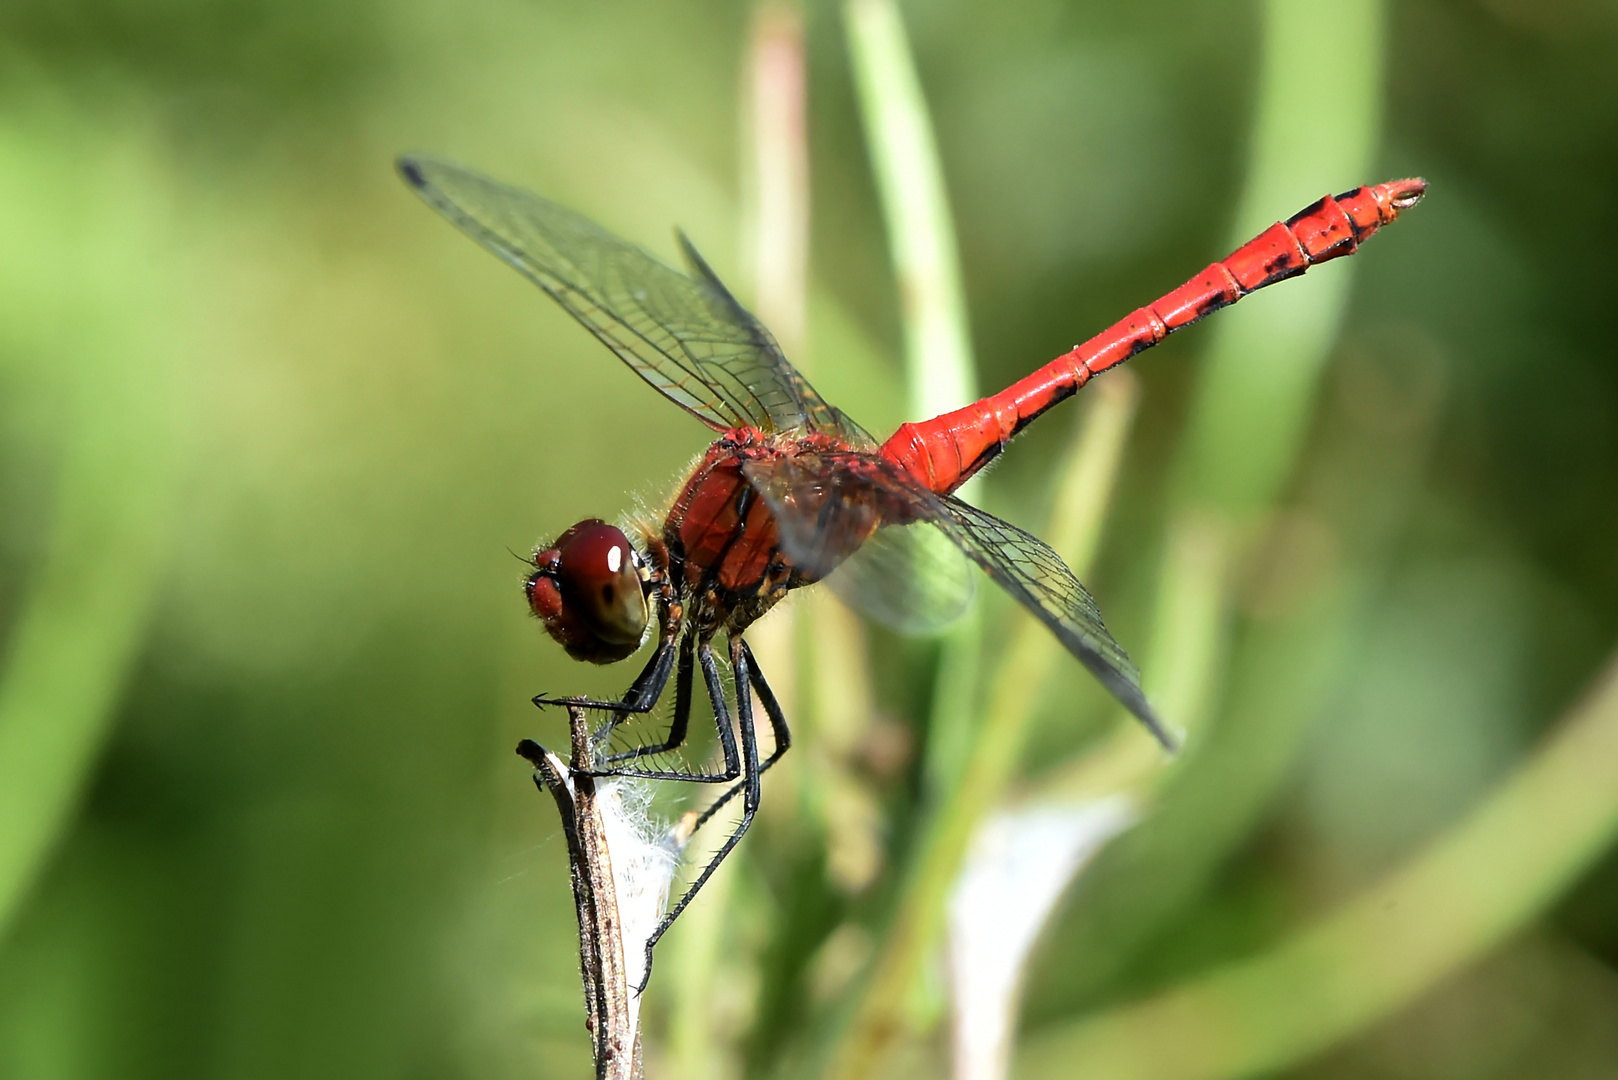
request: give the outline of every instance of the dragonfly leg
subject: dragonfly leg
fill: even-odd
[[[681,642],[676,677],[676,697],[668,735],[662,743],[640,747],[606,756],[603,761],[610,764],[623,761],[632,761],[640,758],[674,750],[684,743],[689,728],[695,648],[694,636],[686,634]]]
[[[641,714],[651,711],[662,694],[673,668],[675,657],[675,634],[665,634],[656,651],[620,701],[600,701],[579,697],[549,697],[542,694],[531,699],[536,706],[572,706],[591,709],[612,711],[620,717],[632,714]]]
[[[774,744],[772,752],[760,762],[758,771],[761,776],[786,753],[791,744],[791,736],[783,711],[745,641],[742,646],[752,687],[756,693],[770,723]],[[742,791],[747,783],[745,779],[730,788],[709,806],[697,820],[693,828],[700,828],[734,797]]]
[[[647,769],[628,767],[591,770],[591,776],[617,776],[705,783],[730,783],[744,776],[742,757],[738,750],[736,733],[732,729],[730,714],[725,702],[723,681],[709,643],[703,642],[696,646],[696,658],[702,669],[707,689],[714,708],[716,726],[725,765],[720,773],[705,773],[696,771]],[[681,683],[677,683],[676,715],[671,725],[671,737],[677,729],[683,735],[688,726],[691,703],[689,676],[683,680],[684,693],[679,692]],[[753,737],[751,731],[743,731],[743,741]],[[739,679],[744,671],[739,668],[737,674]]]
[[[760,781],[761,771],[749,684],[753,683],[750,651],[740,637],[731,637],[730,653],[738,691],[736,697],[736,715],[741,744],[740,768],[743,812],[737,826],[682,896],[658,924],[645,943],[645,964],[638,992],[644,992],[651,973],[653,950],[656,944],[735,847],[750,826],[758,808],[761,792]],[[704,670],[716,715],[727,713],[722,687],[707,644],[703,644]],[[733,737],[726,747],[727,769],[731,763],[736,748]],[[729,731],[728,715],[721,723],[721,731]],[[779,758],[779,749],[771,758]]]

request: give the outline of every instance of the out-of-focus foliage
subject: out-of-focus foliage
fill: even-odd
[[[579,1077],[589,1069],[564,856],[553,813],[510,750],[523,735],[558,742],[563,721],[527,705],[534,692],[615,692],[629,674],[574,666],[525,617],[511,555],[581,519],[657,507],[706,432],[641,384],[536,291],[430,214],[391,174],[397,151],[431,149],[541,191],[668,256],[678,222],[744,296],[738,104],[748,4],[9,1],[0,18],[0,720],[19,725],[0,828],[0,1077]],[[1299,462],[1238,575],[1231,653],[1208,751],[1231,745],[1304,660],[1324,665],[1334,689],[1235,844],[1157,905],[1152,867],[1201,859],[1200,820],[1243,780],[1240,767],[1204,769],[1089,874],[1041,948],[1025,999],[1031,1034],[1265,948],[1405,856],[1476,803],[1585,684],[1618,633],[1618,357],[1608,325],[1618,184],[1618,16],[1595,0],[1421,0],[1389,6],[1380,165],[1339,187],[1419,172],[1434,185],[1427,203],[1357,256],[1353,298]],[[1260,9],[1169,0],[1130,5],[933,3],[905,9],[951,188],[982,386],[1002,386],[1223,254],[1243,185],[1258,88]],[[860,755],[858,796],[817,789],[811,724],[801,760],[767,779],[765,815],[731,867],[725,943],[702,1008],[720,1054],[709,1075],[770,1075],[837,1000],[872,947],[869,924],[915,824],[936,647],[873,634],[871,680],[882,713]],[[1294,1069],[1299,1077],[1609,1076],[1618,1071],[1618,864],[1609,860],[1510,946],[1397,1017]],[[897,303],[836,8],[808,4],[813,263],[808,355],[823,394],[883,434],[903,417]],[[1093,588],[1127,646],[1146,636],[1186,413],[1210,330],[1202,327],[1141,358],[1142,404]],[[1052,417],[1019,441],[992,474],[993,508],[1030,527],[1042,522],[1072,422]],[[1026,756],[1031,777],[1075,756],[1111,714],[1076,666],[1042,705]],[[651,997],[653,1067],[677,1006],[679,927],[664,946]],[[1323,603],[1334,621],[1306,657],[1287,650]],[[801,687],[805,715],[831,716],[827,688]],[[922,1039],[903,1060],[924,1074],[939,1043]],[[1342,64],[1325,17],[1319,64]]]

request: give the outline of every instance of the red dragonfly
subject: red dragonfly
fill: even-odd
[[[1106,628],[1093,599],[1055,552],[1028,533],[950,495],[998,454],[1019,431],[1096,375],[1257,289],[1343,255],[1421,199],[1423,179],[1395,181],[1322,198],[1159,299],[993,396],[930,420],[905,424],[881,444],[820,397],[783,354],[768,330],[732,296],[682,233],[677,235],[690,272],[679,272],[571,210],[449,163],[410,156],[398,162],[403,177],[433,208],[538,285],[657,390],[720,434],[680,488],[662,525],[643,528],[638,544],[599,519],[580,522],[535,554],[525,587],[531,611],[572,657],[600,664],[618,662],[637,652],[655,622],[658,646],[620,701],[536,697],[537,705],[580,705],[613,713],[609,728],[656,705],[673,675],[676,701],[664,741],[602,757],[598,774],[733,784],[702,820],[739,792],[744,800],[740,823],[646,942],[647,975],[653,946],[748,829],[760,801],[760,776],[789,749],[787,721],[743,637],[746,630],[790,591],[831,576],[857,605],[891,622],[935,621],[941,602],[916,564],[932,560],[938,545],[917,542],[927,530],[937,530],[1031,612],[1169,750],[1175,744],[1142,693],[1137,669]],[[686,738],[697,670],[712,704],[724,766],[717,774],[643,767],[639,759],[675,750]],[[734,677],[734,723],[712,641],[723,631]],[[761,761],[750,684],[773,733],[773,749]]]

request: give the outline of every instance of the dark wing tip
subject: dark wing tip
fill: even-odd
[[[682,228],[676,227],[674,231],[679,246],[689,269],[698,279],[718,283],[717,276],[699,252],[687,233]]]
[[[1128,674],[1083,640],[1059,633],[1058,637],[1116,700],[1143,725],[1168,754],[1177,755],[1180,749],[1180,741],[1156,713],[1147,700],[1136,678]]]
[[[396,167],[402,178],[409,184],[419,190],[425,188],[428,182],[421,168],[421,161],[413,155],[402,155],[396,159]]]
[[[1142,700],[1137,708],[1131,708],[1131,712],[1138,718],[1169,756],[1177,756],[1181,748],[1181,743],[1149,706]]]
[[[1177,755],[1181,747],[1181,742],[1156,713],[1139,687],[1132,682],[1120,685],[1112,678],[1117,672],[1110,671],[1104,676],[1092,666],[1092,671],[1101,676],[1100,681],[1148,731],[1169,756]]]

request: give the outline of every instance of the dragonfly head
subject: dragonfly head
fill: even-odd
[[[535,553],[535,571],[526,581],[525,590],[532,613],[542,621],[547,631],[573,658],[599,664],[613,663],[628,657],[640,647],[649,621],[644,561],[622,531],[597,519],[587,519],[566,530],[553,544]]]

